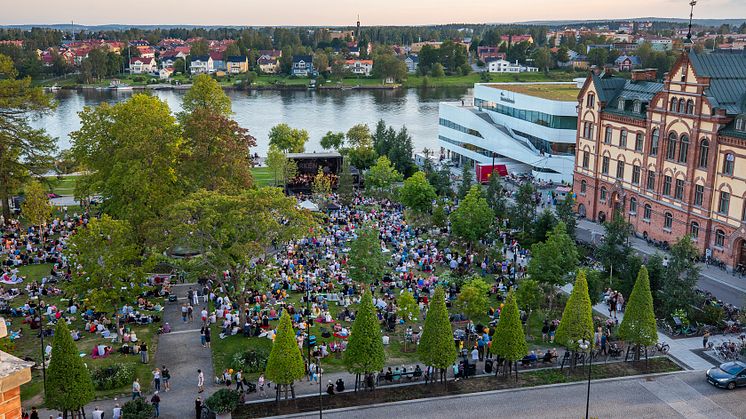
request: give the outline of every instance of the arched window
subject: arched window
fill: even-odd
[[[584,180],[582,180],[580,186],[580,193],[584,195],[586,194],[587,186],[587,182]]]
[[[627,137],[628,135],[626,130],[624,129],[622,129],[620,133],[620,136],[619,147],[624,148],[628,147],[627,146]]]
[[[689,139],[688,135],[684,134],[683,134],[680,139],[680,143],[678,161],[681,163],[687,163],[688,155]]]
[[[667,144],[666,153],[666,158],[669,160],[674,160],[676,156],[676,150],[677,134],[673,132],[672,131],[669,135]]]
[[[649,204],[645,204],[644,206],[643,219],[646,221],[650,221],[652,210],[651,205]]]
[[[690,226],[690,234],[693,239],[697,239],[698,238],[699,230],[699,225],[698,223],[693,221]]]
[[[674,112],[676,111],[677,105],[677,99],[675,98],[671,98],[670,104],[669,111]]]
[[[636,113],[641,113],[642,105],[640,101],[639,100],[635,100],[633,103],[633,111]]]
[[[637,202],[636,198],[631,198],[630,201],[630,206],[629,211],[631,215],[636,215],[637,211]]]
[[[586,101],[586,106],[590,108],[593,108],[595,104],[595,96],[593,93],[589,93],[587,96]]]
[[[607,189],[604,187],[602,187],[600,191],[600,201],[605,202],[607,197]]]
[[[678,100],[678,107],[677,111],[680,113],[684,113],[685,111],[685,101],[683,98]]]
[[[673,219],[673,217],[672,213],[668,212],[666,212],[664,216],[664,229],[668,229],[669,231],[672,227]]]
[[[725,239],[725,234],[723,230],[718,229],[715,233],[715,246],[722,247],[724,247]]]
[[[689,99],[686,103],[686,113],[689,114],[693,114],[694,112],[694,104],[693,100]]]
[[[735,158],[733,154],[729,153],[728,153],[724,155],[723,168],[723,173],[727,175],[733,175],[734,169],[734,162]]]
[[[651,136],[651,141],[649,153],[652,157],[653,156],[657,155],[660,134],[658,129],[654,129]]]
[[[706,168],[708,164],[709,143],[707,139],[702,139],[700,143],[699,152],[699,167]]]

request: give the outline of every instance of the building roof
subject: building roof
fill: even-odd
[[[191,58],[191,62],[201,61],[204,62],[208,61],[211,59],[210,55],[196,55],[192,57]]]
[[[322,153],[286,153],[286,157],[290,159],[304,159],[325,158],[340,158],[343,156],[337,152],[324,152]]]
[[[580,90],[575,83],[510,83],[506,84],[487,84],[487,86],[497,89],[510,91],[516,93],[537,97],[549,100],[564,101],[576,101]]]
[[[295,62],[299,62],[302,61],[307,62],[311,62],[313,61],[313,57],[310,55],[294,55],[292,59],[294,63]]]
[[[242,56],[231,56],[227,57],[226,62],[237,63],[242,63],[247,61],[249,59],[245,56],[241,55]]]
[[[689,59],[697,75],[710,78],[710,85],[704,92],[714,107],[725,109],[728,114],[738,114],[746,112],[746,55],[742,54],[716,53],[700,54],[691,51]]]
[[[156,60],[152,57],[145,58],[141,57],[134,57],[130,59],[130,64],[133,64],[139,61],[145,64],[149,64]]]

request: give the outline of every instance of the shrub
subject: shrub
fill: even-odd
[[[154,407],[150,404],[143,398],[138,398],[128,402],[123,405],[122,410],[122,419],[150,419],[154,417],[155,411]]]
[[[208,408],[214,412],[219,414],[231,412],[236,409],[239,401],[239,392],[225,388],[219,390],[209,397],[205,402]]]
[[[242,370],[250,373],[263,372],[266,367],[270,352],[268,348],[264,347],[253,347],[242,352],[238,352],[233,356],[230,367],[235,370]]]
[[[96,369],[91,373],[94,385],[97,390],[111,390],[129,385],[135,379],[135,369],[132,364],[117,363]]]

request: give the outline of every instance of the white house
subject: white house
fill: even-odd
[[[373,68],[373,60],[361,60],[358,59],[354,60],[345,60],[345,68],[355,75],[370,76]]]
[[[188,55],[181,51],[172,51],[163,54],[159,57],[160,61],[160,64],[162,68],[174,67],[176,60],[180,58],[186,60],[187,56]]]
[[[162,68],[158,71],[159,77],[162,80],[166,80],[170,78],[174,71],[173,67],[168,67],[166,68]]]
[[[418,62],[419,62],[418,56],[414,55],[408,55],[404,60],[405,64],[407,67],[408,73],[413,74],[416,72],[418,66]]]
[[[487,64],[488,68],[488,72],[493,73],[510,73],[533,72],[538,72],[538,67],[530,67],[521,65],[516,61],[515,63],[505,60],[499,59],[497,60],[491,61]]]
[[[196,56],[192,57],[190,65],[190,70],[192,74],[207,74],[215,72],[214,64],[212,58],[208,55],[203,55],[201,56]]]
[[[141,74],[152,73],[157,70],[157,64],[155,58],[151,57],[147,58],[138,57],[130,59],[130,74]]]

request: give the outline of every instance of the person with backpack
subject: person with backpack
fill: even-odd
[[[160,402],[159,391],[156,390],[153,395],[151,399],[151,404],[153,405],[155,412],[155,417],[159,417],[159,406]]]

